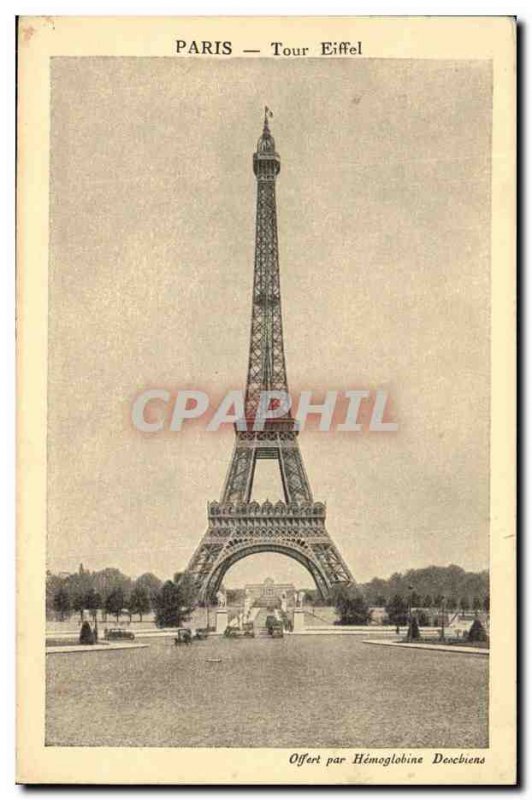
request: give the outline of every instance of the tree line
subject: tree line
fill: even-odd
[[[46,611],[49,616],[55,615],[62,620],[69,617],[74,613],[79,613],[82,619],[84,609],[95,615],[98,611],[114,616],[118,620],[122,613],[128,613],[130,618],[134,615],[138,615],[140,619],[153,609],[154,597],[160,590],[162,583],[153,573],[146,573],[134,580],[123,574],[118,569],[110,568],[94,572],[84,569],[82,564],[77,573],[54,575],[48,571],[46,583]]]
[[[387,579],[375,578],[367,583],[338,589],[325,601],[320,599],[316,590],[306,590],[306,602],[316,605],[324,604],[336,606],[340,622],[346,624],[365,624],[370,618],[370,607],[385,607],[387,620],[392,624],[405,624],[410,609],[415,608],[419,610],[417,617],[421,624],[429,624],[444,606],[446,612],[461,611],[489,611],[489,577],[487,571],[477,573],[467,572],[454,564],[447,567],[431,567],[393,574]],[[117,622],[122,614],[129,614],[130,621],[136,614],[141,622],[144,615],[153,611],[156,623],[162,627],[178,626],[189,616],[194,605],[194,592],[187,575],[179,573],[164,583],[152,573],[145,573],[134,580],[114,568],[91,572],[80,565],[78,572],[58,575],[48,572],[46,583],[46,614],[63,620],[78,612],[81,619],[86,609],[95,617],[98,611],[115,617]],[[232,600],[240,599],[243,590],[228,590]]]
[[[440,609],[444,601],[447,611],[489,611],[489,571],[467,572],[455,564],[444,567],[431,566],[426,568],[409,570],[404,573],[393,573],[388,579],[374,578],[369,582],[357,584],[356,589],[368,606],[388,608],[399,607],[403,604],[412,607],[430,609]],[[314,606],[331,605],[331,598],[321,599],[317,590],[306,590],[306,601]]]
[[[176,572],[172,580],[163,582],[152,573],[145,573],[134,580],[113,568],[90,572],[81,565],[77,573],[55,575],[48,571],[46,583],[46,610],[49,617],[54,616],[62,621],[77,613],[82,621],[85,610],[95,618],[98,612],[115,617],[117,623],[121,615],[128,614],[130,621],[135,614],[141,622],[144,615],[153,612],[156,624],[160,627],[176,627],[189,617],[194,605],[194,592],[188,576]]]
[[[385,606],[395,597],[401,597],[410,602],[412,606],[431,608],[439,608],[444,597],[447,610],[479,610],[483,608],[489,595],[489,574],[487,570],[476,572],[468,572],[456,565],[452,564],[446,567],[434,566],[409,570],[404,573],[395,572],[388,579],[374,578],[370,581],[359,586],[368,603],[373,606]]]
[[[468,612],[472,611],[477,613],[483,611],[489,614],[490,604],[489,593],[482,598],[476,596],[471,599],[463,597],[458,601],[454,596],[447,597],[442,594],[438,595],[427,595],[423,597],[414,591],[410,591],[406,596],[396,594],[383,604],[386,612],[388,623],[396,625],[406,625],[412,612],[414,612],[419,625],[440,625],[441,617],[457,611]]]
[[[440,625],[442,616],[459,610],[465,612],[472,611],[477,613],[481,611],[489,613],[490,603],[489,592],[482,597],[476,596],[471,599],[463,597],[458,601],[454,596],[448,597],[442,594],[422,596],[414,590],[411,583],[405,595],[397,593],[387,599],[385,596],[377,596],[373,605],[384,609],[385,614],[381,620],[383,624],[407,625],[413,615],[420,626]],[[372,617],[372,609],[363,590],[355,585],[342,585],[333,590],[331,602],[336,608],[338,624],[359,625],[367,625]]]

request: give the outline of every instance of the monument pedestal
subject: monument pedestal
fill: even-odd
[[[224,634],[228,624],[228,612],[225,608],[216,610],[216,623],[215,634]]]
[[[294,609],[293,625],[293,629],[294,633],[296,633],[305,630],[304,610],[300,608]]]

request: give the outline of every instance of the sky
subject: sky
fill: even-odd
[[[489,330],[491,74],[489,62],[357,59],[306,59],[54,58],[51,69],[51,147],[48,405],[48,568],[54,571],[116,567],[133,577],[150,570],[165,579],[185,567],[206,528],[207,501],[219,500],[235,437],[229,427],[214,433],[192,423],[179,432],[141,433],[131,426],[131,404],[146,387],[202,389],[218,399],[228,390],[243,388],[247,366],[254,250],[255,182],[251,163],[266,103],[274,112],[271,127],[281,159],[277,201],[285,352],[290,390],[386,389],[399,430],[393,434],[304,431],[298,438],[314,497],[327,503],[327,528],[359,582],[426,565],[455,563],[471,571],[488,567],[489,523]],[[310,587],[311,579],[300,565],[284,557],[266,554],[242,560],[226,574],[226,586],[272,578]],[[278,499],[278,479],[266,466],[255,487],[257,499]]]

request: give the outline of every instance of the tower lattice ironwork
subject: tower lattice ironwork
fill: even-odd
[[[297,425],[288,411],[265,421],[263,430],[253,430],[262,392],[274,390],[288,393],[283,339],[275,190],[280,161],[269,127],[269,113],[266,108],[263,131],[253,157],[253,168],[257,182],[256,236],[251,331],[247,381],[244,406],[246,426],[235,426],[236,441],[221,500],[208,503],[208,527],[186,570],[195,583],[200,599],[209,600],[215,595],[227,570],[240,559],[259,552],[277,552],[295,559],[305,566],[311,574],[322,597],[326,597],[335,584],[353,581],[352,574],[325,528],[326,504],[314,500],[299,448]],[[275,459],[279,463],[284,499],[275,503],[250,501],[256,463],[260,459]]]

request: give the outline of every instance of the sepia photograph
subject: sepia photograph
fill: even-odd
[[[278,779],[260,773],[257,782],[385,782],[374,770],[424,783],[448,782],[473,782],[489,766],[494,782],[509,782],[512,760],[512,660],[506,661],[508,700],[492,699],[498,659],[514,658],[499,632],[515,635],[514,552],[493,547],[514,547],[511,469],[502,494],[493,462],[501,408],[492,388],[500,375],[500,355],[513,349],[512,263],[501,232],[494,247],[494,208],[501,208],[512,236],[512,203],[500,196],[500,166],[493,154],[501,116],[500,68],[512,70],[511,20],[486,18],[488,41],[503,42],[506,61],[449,48],[449,55],[372,54],[368,38],[379,20],[351,20],[345,42],[334,37],[334,21],[298,27],[277,19],[279,36],[262,36],[259,28],[220,20],[154,21],[170,50],[135,54],[135,20],[92,20],[92,35],[80,19],[22,18],[19,26],[22,122],[38,80],[30,78],[32,46],[42,36],[46,42],[47,130],[43,152],[41,271],[23,263],[22,286],[38,275],[40,311],[20,317],[23,336],[35,318],[42,331],[44,397],[38,423],[41,515],[29,534],[40,555],[32,562],[41,678],[43,759],[63,753],[130,752],[145,764],[151,753],[217,751],[231,762],[243,751],[280,759]],[[134,44],[121,53],[94,45],[94,37],[114,22]],[[25,170],[32,160],[22,132],[19,211],[27,221]],[[507,730],[508,767],[493,773],[494,737]],[[86,53],[52,46],[62,32],[87,35]],[[506,117],[507,150],[497,150],[511,173],[514,117]],[[494,587],[505,573],[509,592],[504,602]],[[508,714],[495,732],[492,722],[505,704]],[[223,782],[247,782],[235,769]],[[18,299],[23,313],[35,285]],[[162,782],[187,782],[180,771]],[[509,313],[497,328],[498,307]]]

